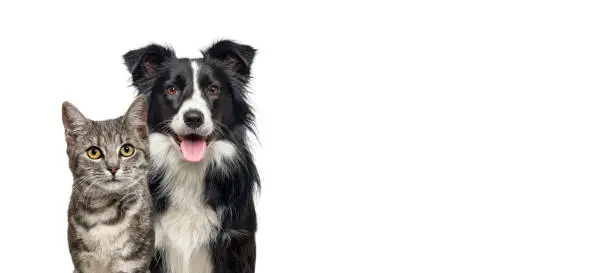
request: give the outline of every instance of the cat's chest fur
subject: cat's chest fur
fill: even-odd
[[[105,209],[94,212],[81,211],[71,219],[73,225],[78,239],[86,246],[88,251],[83,252],[79,254],[80,259],[84,261],[81,265],[83,270],[90,270],[86,272],[106,272],[110,267],[113,260],[128,254],[130,250],[129,244],[130,240],[130,235],[129,231],[131,218],[137,213],[142,205],[140,202],[136,202],[128,208],[124,209],[120,208],[120,203],[114,204]]]
[[[130,219],[139,209],[141,205],[138,201],[125,210],[119,207],[122,205],[118,202],[115,204],[98,213],[84,213],[84,219],[86,223],[95,225],[88,230],[83,229],[81,235],[88,240],[99,243],[110,248],[121,246],[121,241],[119,239],[123,238],[127,234],[126,229],[128,228]],[[103,244],[101,243],[108,240],[109,244]]]

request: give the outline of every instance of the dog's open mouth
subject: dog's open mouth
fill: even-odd
[[[195,134],[188,135],[182,136],[177,136],[177,142],[179,143],[180,149],[183,154],[185,160],[192,162],[199,162],[204,158],[207,142],[205,137]]]

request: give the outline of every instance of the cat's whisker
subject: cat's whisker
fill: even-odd
[[[140,234],[154,234],[151,216],[152,199],[144,197],[149,195],[146,177],[147,169],[140,166],[148,165],[149,151],[148,142],[140,132],[147,130],[146,117],[146,99],[142,96],[134,101],[125,115],[116,119],[101,121],[93,121],[86,118],[71,104],[65,103],[62,110],[70,160],[70,167],[73,174],[72,193],[68,212],[69,226],[68,241],[76,272],[92,272],[104,267],[113,271],[134,272],[147,267],[151,257],[150,254],[154,247],[155,236],[119,236],[126,233]],[[113,255],[119,253],[134,253],[137,262],[125,259],[123,255]],[[127,144],[133,146],[130,154],[123,147]],[[116,150],[119,146],[122,154],[110,152]],[[99,149],[94,154],[91,146]],[[143,246],[147,251],[140,252]],[[125,139],[129,139],[129,143],[125,143]]]

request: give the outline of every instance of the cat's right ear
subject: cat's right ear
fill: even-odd
[[[148,134],[147,119],[147,114],[148,110],[146,96],[141,94],[137,96],[130,106],[123,118],[124,123],[130,128],[134,129],[139,133],[139,137],[146,138]]]
[[[176,57],[174,52],[171,48],[162,46],[155,44],[150,44],[150,45],[137,49],[131,50],[123,55],[124,62],[128,70],[132,76],[133,85],[137,87],[142,87],[146,80],[152,76],[160,70],[165,62]]]
[[[62,119],[65,130],[65,135],[67,143],[73,143],[78,135],[82,133],[86,128],[89,122],[89,120],[71,103],[66,101],[62,105]]]

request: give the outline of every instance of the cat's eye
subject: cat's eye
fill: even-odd
[[[129,144],[124,144],[120,149],[120,154],[125,157],[129,157],[133,155],[134,151],[134,147],[133,146]]]
[[[214,85],[208,88],[208,93],[211,95],[218,95],[220,91],[219,87]]]
[[[170,86],[172,87],[168,87],[167,90],[167,94],[170,95],[175,95],[177,92],[178,91],[176,87]]]
[[[92,147],[88,149],[87,152],[88,157],[92,159],[100,159],[98,158],[102,157],[102,153],[100,149],[96,147]]]

